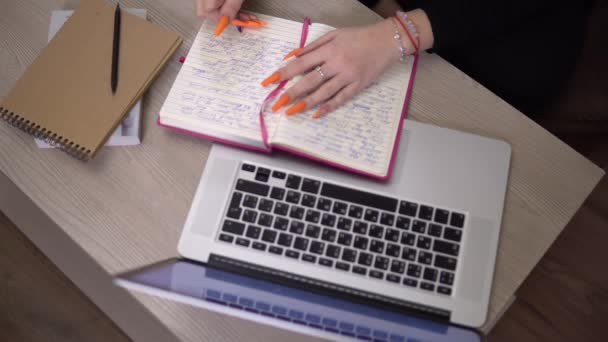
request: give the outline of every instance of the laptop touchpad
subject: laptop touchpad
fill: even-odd
[[[482,293],[486,280],[482,278],[490,271],[488,262],[493,259],[490,254],[492,243],[491,244],[492,235],[495,230],[493,222],[487,219],[476,217],[470,217],[469,225],[465,228],[470,238],[467,239],[467,245],[461,249],[462,257],[461,264],[463,267],[459,272],[458,276],[460,279],[457,289],[457,294],[463,298],[468,300],[477,301],[484,297]],[[492,277],[488,280],[491,286]]]

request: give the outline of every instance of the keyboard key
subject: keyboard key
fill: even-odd
[[[322,240],[330,242],[334,242],[336,238],[337,233],[335,230],[326,228],[322,230],[321,238]]]
[[[293,241],[293,236],[289,234],[285,233],[280,233],[279,236],[278,240],[278,244],[287,247],[291,247],[292,239]]]
[[[374,223],[378,221],[378,217],[379,213],[377,210],[371,209],[367,209],[365,212],[364,219],[367,221],[374,222]]]
[[[384,251],[385,243],[381,241],[373,239],[372,239],[370,247],[370,250],[373,252],[382,254]]]
[[[375,237],[377,238],[381,238],[383,237],[384,229],[382,226],[376,225],[371,225],[369,232],[369,236]]]
[[[272,173],[272,177],[275,178],[280,179],[284,179],[286,178],[286,174],[284,172],[278,171],[273,171]]]
[[[423,282],[420,284],[420,288],[424,290],[430,291],[434,291],[435,289],[435,285],[429,283]]]
[[[446,285],[453,285],[454,278],[454,274],[450,272],[445,271],[441,271],[439,279],[439,282]]]
[[[350,265],[342,262],[336,262],[336,269],[338,269],[344,271],[349,271],[350,269]]]
[[[415,242],[416,235],[411,233],[404,232],[403,234],[402,232],[401,243],[407,245],[412,246],[416,243]]]
[[[293,206],[292,205],[289,214],[290,217],[296,219],[301,219],[304,217],[305,209],[301,207]]]
[[[458,228],[462,228],[464,224],[465,217],[464,214],[463,214],[452,212],[451,215],[450,221],[450,225]]]
[[[415,261],[417,252],[414,248],[406,247],[404,245],[402,252],[402,259],[408,260],[411,261]]]
[[[302,195],[302,199],[301,203],[302,205],[307,207],[314,208],[315,206],[316,200],[316,196],[311,195],[307,194]]]
[[[256,209],[255,208],[257,204],[258,198],[255,196],[249,195],[245,195],[243,202],[243,206],[245,207],[252,208]]]
[[[425,267],[423,274],[423,279],[424,279],[428,281],[434,282],[437,280],[438,272],[437,270],[433,268]]]
[[[363,208],[355,205],[351,205],[348,212],[348,216],[360,219],[362,216],[363,212]]]
[[[381,256],[376,256],[374,264],[374,267],[378,269],[387,270],[389,266],[389,259],[385,257]]]
[[[275,206],[274,213],[278,215],[286,216],[289,210],[289,205],[285,204],[286,203],[277,202]]]
[[[351,229],[352,225],[352,220],[347,218],[341,217],[339,218],[338,219],[337,228],[343,230],[349,231]]]
[[[369,275],[370,277],[378,279],[383,279],[384,275],[384,273],[376,270],[370,270]]]
[[[427,250],[431,248],[431,245],[432,239],[428,237],[419,235],[417,240],[417,244],[416,245],[418,248],[427,249]]]
[[[432,223],[428,225],[428,234],[432,236],[439,237],[441,237],[443,228],[440,225]]]
[[[263,213],[261,213],[258,218],[258,224],[268,227],[272,226],[273,216]]]
[[[218,239],[224,242],[232,243],[234,239],[235,238],[231,235],[225,234],[220,234]]]
[[[386,280],[390,282],[396,283],[400,283],[401,281],[401,277],[392,274],[388,274],[386,277]]]
[[[356,235],[354,241],[353,247],[363,250],[367,250],[369,240],[368,238]]]
[[[400,214],[409,216],[414,217],[416,216],[418,205],[414,203],[405,201],[401,201],[399,207],[399,212]]]
[[[338,243],[345,246],[350,246],[352,241],[352,234],[343,232],[339,232],[338,237]]]
[[[346,203],[335,201],[334,204],[332,211],[333,213],[342,215],[346,215],[347,210],[348,206]]]
[[[245,209],[242,219],[243,221],[251,223],[255,223],[257,218],[257,213],[258,212],[247,209],[246,211]]]
[[[326,251],[325,255],[332,258],[339,258],[341,250],[341,247],[333,245],[328,245]]]
[[[270,188],[268,185],[254,182],[242,179],[237,180],[236,189],[240,191],[250,193],[261,196],[266,196],[269,194]]]
[[[422,234],[424,234],[426,230],[426,222],[417,220],[414,220],[413,226],[412,227],[412,231]]]
[[[427,220],[432,220],[433,214],[434,209],[433,208],[429,206],[421,205],[420,208],[419,212],[418,217]]]
[[[355,250],[344,248],[343,251],[342,256],[342,260],[351,262],[355,262],[357,253]]]
[[[418,255],[418,262],[422,264],[429,265],[432,263],[433,254],[428,252],[420,251]]]
[[[269,248],[269,252],[275,254],[281,255],[283,252],[283,248],[275,246],[270,246]]]
[[[300,253],[296,251],[292,250],[286,250],[285,255],[286,256],[290,258],[299,259]]]
[[[271,192],[270,197],[277,200],[283,200],[285,193],[285,189],[281,188],[273,187]]]
[[[304,254],[303,253],[302,260],[307,262],[314,263],[316,262],[316,257],[312,255],[308,254]]]
[[[400,231],[399,231],[395,229],[388,228],[387,230],[386,228],[385,239],[386,240],[396,242],[399,240],[400,235]]]
[[[435,211],[434,221],[441,224],[446,224],[448,223],[448,219],[450,212],[447,210],[438,208]]]
[[[337,219],[335,215],[327,213],[323,213],[321,219],[321,224],[328,227],[334,227],[336,220]]]
[[[373,258],[372,254],[368,253],[361,252],[360,254],[359,252],[358,263],[358,264],[366,266],[370,266],[372,264]]]
[[[250,240],[242,238],[237,238],[235,242],[238,246],[239,245],[246,247],[249,247],[250,243]]]
[[[312,241],[310,245],[310,249],[309,251],[316,254],[322,255],[324,252],[325,247],[325,243],[318,241]]]
[[[333,265],[333,261],[329,259],[323,258],[319,258],[319,264],[323,266],[330,267],[334,266]]]
[[[455,256],[457,256],[459,251],[459,245],[449,242],[439,240],[435,240],[434,244],[433,245],[433,251],[447,254]]]
[[[331,209],[332,201],[328,199],[324,198],[319,198],[318,202],[317,203],[317,209],[325,211],[330,211]]]
[[[396,227],[401,229],[408,230],[410,229],[411,220],[409,218],[402,216],[398,216],[397,219],[396,223]]]
[[[319,181],[306,178],[305,177],[302,183],[302,191],[311,193],[316,194],[319,192],[320,185]]]
[[[258,209],[262,211],[271,212],[273,207],[274,202],[272,200],[262,199],[261,199],[258,206]]]
[[[320,222],[319,221],[320,216],[320,212],[316,211],[317,210],[308,209],[306,213],[306,217],[305,220],[309,222],[316,223]]]
[[[414,264],[409,264],[407,270],[407,275],[411,277],[419,278],[421,275],[421,270],[422,270],[421,266]]]
[[[295,240],[293,247],[294,248],[303,251],[307,251],[309,242],[309,239],[308,239],[301,237],[296,237]]]
[[[260,167],[259,167],[255,177],[255,180],[263,182],[267,182],[270,176],[270,170],[266,168]]]
[[[247,164],[243,163],[241,167],[242,170],[245,171],[250,172],[254,172],[255,170],[255,166],[250,164]]]
[[[236,208],[240,207],[241,200],[243,196],[243,194],[239,192],[234,192],[231,198],[230,204],[229,207],[232,208]]]
[[[291,222],[289,231],[292,233],[300,235],[303,234],[305,226],[304,223],[297,221],[292,220]]]
[[[444,238],[448,240],[451,240],[456,242],[460,242],[462,237],[462,230],[450,228],[451,227],[446,227],[444,231]]]
[[[391,226],[393,226],[395,218],[395,216],[391,214],[386,213],[382,212],[380,218],[380,223],[384,225]]]
[[[287,202],[295,204],[298,204],[300,200],[300,193],[296,192],[297,191],[288,190],[287,193],[285,200]]]
[[[395,273],[402,274],[405,272],[405,262],[404,262],[397,260],[392,260],[391,262],[391,266],[390,270]]]
[[[286,187],[288,188],[297,189],[295,190],[299,189],[301,181],[301,177],[293,175],[288,175],[286,182]]]
[[[255,241],[254,243],[253,241],[252,247],[257,250],[265,251],[267,246],[266,244],[259,242]]]
[[[402,283],[407,286],[412,287],[417,287],[418,283],[418,281],[410,278],[405,278],[404,276]]]
[[[261,234],[262,229],[259,227],[251,225],[250,224],[247,228],[246,236],[253,239],[258,239]]]
[[[278,230],[285,231],[287,230],[289,224],[289,220],[285,218],[280,217],[276,217],[275,220],[273,227],[274,228]]]
[[[388,245],[387,243],[386,254],[388,255],[397,258],[400,256],[401,252],[401,247],[398,245],[389,243]]]
[[[447,295],[451,295],[451,289],[447,287],[442,286],[438,286],[437,288],[437,292],[441,294]]]
[[[353,266],[353,273],[354,273],[362,275],[366,275],[367,271],[367,269],[363,267],[359,266]]]
[[[388,197],[341,186],[325,182],[322,186],[321,195],[327,197],[359,204],[377,209],[393,212],[397,209],[398,202],[396,199]]]
[[[276,231],[268,230],[270,229],[265,229],[262,234],[262,240],[266,242],[273,243],[274,243],[276,239],[277,233]]]
[[[242,235],[244,231],[245,227],[245,224],[234,221],[227,219],[225,219],[222,228],[223,231],[238,235]]]
[[[242,209],[237,207],[230,207],[226,215],[231,218],[235,219],[239,219],[242,212]]]
[[[320,234],[321,228],[317,226],[309,224],[306,229],[305,235],[308,237],[314,238],[318,238]]]
[[[436,255],[435,258],[434,266],[445,269],[453,271],[456,269],[457,259],[440,255]]]
[[[360,234],[365,235],[367,234],[368,224],[360,221],[355,221],[354,223],[353,232],[359,233]]]

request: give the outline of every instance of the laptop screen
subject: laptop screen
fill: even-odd
[[[407,314],[390,311],[285,286],[274,283],[220,270],[185,260],[170,260],[122,275],[117,283],[127,287],[136,283],[135,290],[155,289],[152,293],[169,297],[184,302],[213,310],[311,335],[333,339],[355,339],[381,341],[448,341],[457,342],[480,341],[480,337],[474,331],[444,323],[423,319]]]

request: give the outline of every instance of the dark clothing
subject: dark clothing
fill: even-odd
[[[526,114],[534,114],[549,103],[556,97],[575,64],[583,44],[588,3],[584,1],[518,0],[444,0],[407,0],[398,2],[405,11],[421,8],[425,11],[430,20],[434,37],[434,45],[432,50],[508,102]],[[372,0],[361,1],[371,8],[377,1]]]

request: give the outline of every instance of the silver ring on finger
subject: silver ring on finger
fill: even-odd
[[[316,66],[314,70],[318,72],[320,75],[323,80],[325,77],[325,75],[322,70],[321,66]]]

